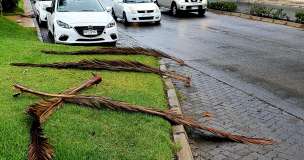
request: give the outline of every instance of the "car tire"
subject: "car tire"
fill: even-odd
[[[114,9],[112,7],[112,17],[113,17],[115,21],[117,21],[117,17],[115,15]]]
[[[39,15],[37,13],[36,15],[36,19],[39,27],[40,25],[41,27],[41,20]]]
[[[199,16],[204,16],[204,15],[206,11],[204,8],[203,10],[199,10],[198,12]]]
[[[130,24],[129,23],[126,16],[125,11],[123,14],[123,23],[126,25]]]
[[[176,3],[172,3],[171,8],[171,14],[174,16],[178,16],[179,14],[179,10],[177,8]]]
[[[55,28],[53,26],[53,36],[54,44],[57,44],[56,39]]]

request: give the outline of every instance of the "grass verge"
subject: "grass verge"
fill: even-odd
[[[26,159],[28,148],[30,142],[29,133],[30,125],[33,121],[33,118],[23,113],[27,105],[37,102],[41,98],[31,95],[23,94],[18,97],[11,96],[16,93],[12,88],[13,83],[17,83],[43,92],[54,93],[77,86],[91,77],[91,72],[96,73],[102,76],[103,80],[99,85],[81,93],[96,94],[116,100],[129,102],[130,104],[156,108],[166,110],[166,99],[163,89],[163,85],[160,77],[154,74],[142,73],[88,70],[40,68],[34,68],[10,66],[10,63],[20,62],[31,63],[51,63],[67,61],[78,61],[84,59],[96,58],[105,59],[122,59],[135,60],[148,65],[156,67],[158,64],[155,57],[139,55],[81,55],[77,56],[44,54],[39,51],[46,50],[68,51],[90,49],[95,47],[72,46],[48,44],[40,42],[35,32],[29,28],[25,28],[14,22],[0,15],[0,68],[1,72],[0,81],[0,105],[0,151],[1,159]],[[113,111],[106,108],[98,110],[72,104],[65,104],[64,107],[57,111],[42,125],[47,138],[54,148],[52,149],[56,155],[53,159],[94,159],[173,159],[172,149],[176,148],[175,144],[171,141],[170,136],[171,125],[165,120],[159,117],[138,113],[134,113],[123,111]]]

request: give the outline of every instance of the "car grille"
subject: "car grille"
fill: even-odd
[[[78,27],[74,27],[79,34],[85,37],[95,37],[101,35],[105,27],[103,26],[93,26],[93,30],[97,30],[97,35],[85,35],[83,34],[83,30],[88,30],[88,26],[76,26]]]
[[[97,38],[99,39],[78,39],[75,41],[103,41],[105,39],[101,38]]]
[[[155,11],[153,10],[139,10],[136,12],[141,13],[153,13]]]
[[[139,20],[153,20],[154,17],[152,16],[150,17],[139,17]]]

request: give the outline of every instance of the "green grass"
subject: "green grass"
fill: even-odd
[[[20,0],[17,7],[10,12],[4,12],[2,13],[4,16],[15,15],[23,14],[24,12],[23,8],[24,2],[23,0]]]
[[[0,160],[5,159],[20,160],[26,159],[30,140],[29,131],[33,118],[28,115],[23,113],[27,105],[37,102],[40,98],[32,95],[24,94],[14,98],[12,95],[19,92],[12,89],[13,82],[36,90],[51,93],[56,93],[83,84],[81,83],[92,77],[91,72],[101,75],[103,80],[99,85],[81,93],[96,94],[116,100],[129,102],[130,104],[156,108],[166,110],[166,100],[161,79],[158,75],[145,73],[86,70],[19,67],[11,66],[10,63],[24,62],[33,63],[51,63],[67,61],[78,61],[84,59],[94,58],[107,59],[122,59],[135,60],[148,65],[156,67],[158,64],[155,57],[139,55],[81,55],[77,56],[65,55],[54,55],[41,53],[40,50],[47,50],[68,51],[90,49],[97,47],[72,46],[64,45],[47,44],[40,42],[32,28],[24,28],[12,21],[0,16],[0,68],[1,72],[0,81],[0,105]],[[99,110],[73,104],[65,104],[64,107],[57,111],[42,125],[47,138],[54,148],[52,149],[56,155],[52,159],[71,159],[75,160],[90,159],[174,159],[174,155],[172,151],[176,152],[176,145],[171,141],[170,136],[171,126],[167,121],[159,117],[140,113],[133,113],[125,111],[113,111],[106,108]]]

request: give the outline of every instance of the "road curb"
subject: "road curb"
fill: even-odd
[[[208,12],[212,12],[218,14],[233,16],[242,18],[251,20],[255,20],[265,22],[277,24],[284,25],[292,27],[304,29],[304,24],[303,24],[292,22],[282,20],[278,20],[269,18],[255,16],[248,14],[232,12],[223,11],[219,10],[211,9],[207,9]]]
[[[180,160],[193,160],[193,157],[191,149],[189,143],[187,134],[183,125],[172,125],[173,131],[173,138],[175,142],[179,142],[182,147],[182,148],[177,154],[177,159]],[[176,94],[174,86],[171,80],[171,79],[166,76],[163,76],[164,80],[165,78],[165,83],[168,88],[167,93],[169,106],[172,108],[169,110],[173,110],[180,114],[182,114],[182,112],[180,104]],[[161,63],[160,69],[163,70],[167,70],[163,60],[159,60],[159,63]]]

